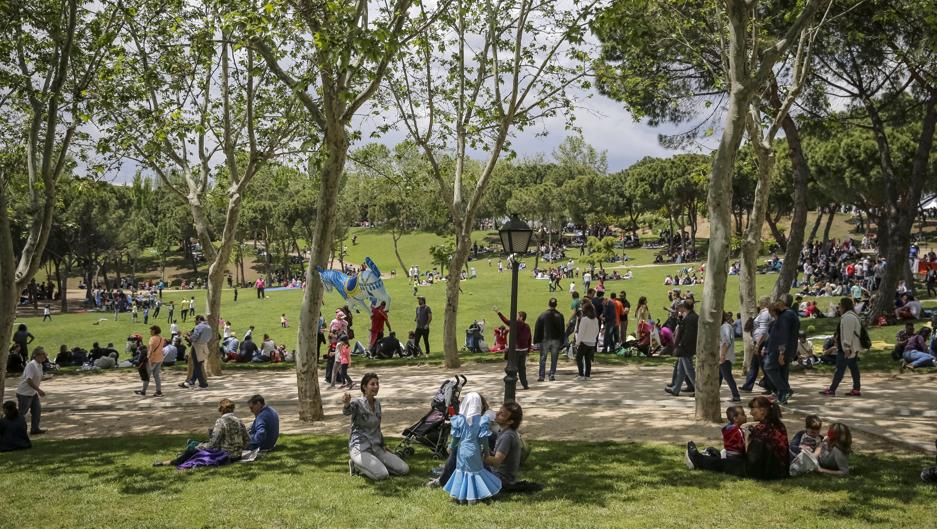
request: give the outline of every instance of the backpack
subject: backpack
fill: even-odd
[[[863,350],[867,350],[871,349],[872,345],[871,339],[869,335],[865,324],[860,322],[860,327],[859,338],[860,344]]]

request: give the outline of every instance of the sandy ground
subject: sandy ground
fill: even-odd
[[[216,402],[226,397],[238,402],[238,415],[251,419],[245,403],[249,396],[259,392],[280,413],[283,433],[347,433],[348,422],[341,414],[341,390],[322,388],[326,421],[305,424],[298,419],[295,378],[292,372],[238,372],[211,379],[206,390],[189,390],[176,387],[184,375],[177,370],[164,376],[163,398],[140,397],[132,393],[141,386],[135,371],[124,370],[105,373],[55,377],[44,382],[42,427],[48,430],[47,438],[65,438],[200,432],[210,426],[217,415]],[[530,439],[608,441],[640,441],[681,443],[691,439],[718,446],[721,441],[717,426],[693,420],[694,398],[668,396],[662,388],[670,379],[670,369],[653,366],[598,366],[591,381],[577,382],[574,362],[561,360],[555,382],[536,383],[536,364],[528,365],[532,389],[518,392],[518,401],[525,407],[524,433]],[[907,450],[933,452],[937,431],[937,375],[864,375],[862,398],[825,398],[816,393],[828,385],[828,375],[797,374],[791,378],[796,394],[784,413],[790,434],[802,428],[804,414],[815,413],[826,419],[846,422],[853,429],[857,448],[866,450],[893,449],[896,441]],[[455,374],[441,367],[421,365],[380,369],[384,435],[396,436],[427,413],[432,395],[443,380]],[[500,365],[472,364],[461,371],[469,380],[463,392],[478,391],[494,402],[501,401],[503,371]],[[15,382],[7,385],[7,399],[15,392]],[[721,388],[725,406],[729,405],[729,391]],[[352,378],[360,378],[364,370],[352,368]]]

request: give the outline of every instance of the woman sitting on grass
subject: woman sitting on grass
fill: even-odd
[[[16,402],[10,400],[3,403],[2,407],[3,415],[0,419],[0,452],[31,448],[31,442],[28,436],[25,419],[18,411]]]
[[[748,477],[767,480],[784,478],[788,477],[789,464],[789,442],[785,426],[781,419],[781,411],[778,404],[763,396],[759,396],[752,399],[749,404],[752,419],[757,422],[750,430],[747,452],[746,473]]]
[[[848,456],[851,452],[851,430],[843,423],[832,423],[828,431],[826,438],[821,442],[815,452],[819,466],[817,472],[838,476],[846,476],[849,472]]]
[[[381,410],[380,401],[376,399],[380,386],[378,376],[374,373],[367,373],[361,378],[360,389],[364,396],[353,399],[347,392],[343,397],[343,414],[352,418],[349,442],[349,470],[352,475],[361,474],[375,481],[387,479],[391,475],[406,475],[409,471],[409,465],[386,448],[381,430]]]
[[[180,456],[172,460],[157,462],[153,466],[176,466],[180,469],[187,469],[202,466],[220,466],[240,459],[243,449],[249,444],[250,440],[247,428],[241,420],[234,415],[235,405],[230,399],[224,398],[219,403],[218,411],[222,414],[209,431],[210,441],[197,444],[192,442]]]

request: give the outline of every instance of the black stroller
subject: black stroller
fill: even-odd
[[[404,438],[394,451],[403,459],[414,454],[413,442],[431,448],[434,458],[447,458],[447,446],[450,429],[449,418],[459,413],[459,403],[461,391],[467,381],[466,377],[462,375],[456,375],[454,379],[448,379],[443,382],[433,397],[430,411],[417,422],[403,431]]]

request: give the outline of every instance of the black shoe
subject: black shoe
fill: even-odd
[[[668,386],[669,387],[665,387],[665,392],[671,395],[674,395],[674,392],[672,388]]]
[[[541,377],[537,379],[537,382],[544,382],[544,378]]]
[[[34,430],[30,431],[30,435],[38,435],[45,434],[46,432],[46,430],[38,429],[36,430]]]
[[[742,402],[742,399],[739,397],[733,397],[731,400],[731,402],[735,403]]]
[[[139,390],[135,390],[134,393],[134,394],[142,396],[144,396],[147,394],[143,391]]]
[[[737,388],[742,392],[750,393],[754,390],[753,389],[752,387],[748,387],[744,386]]]

